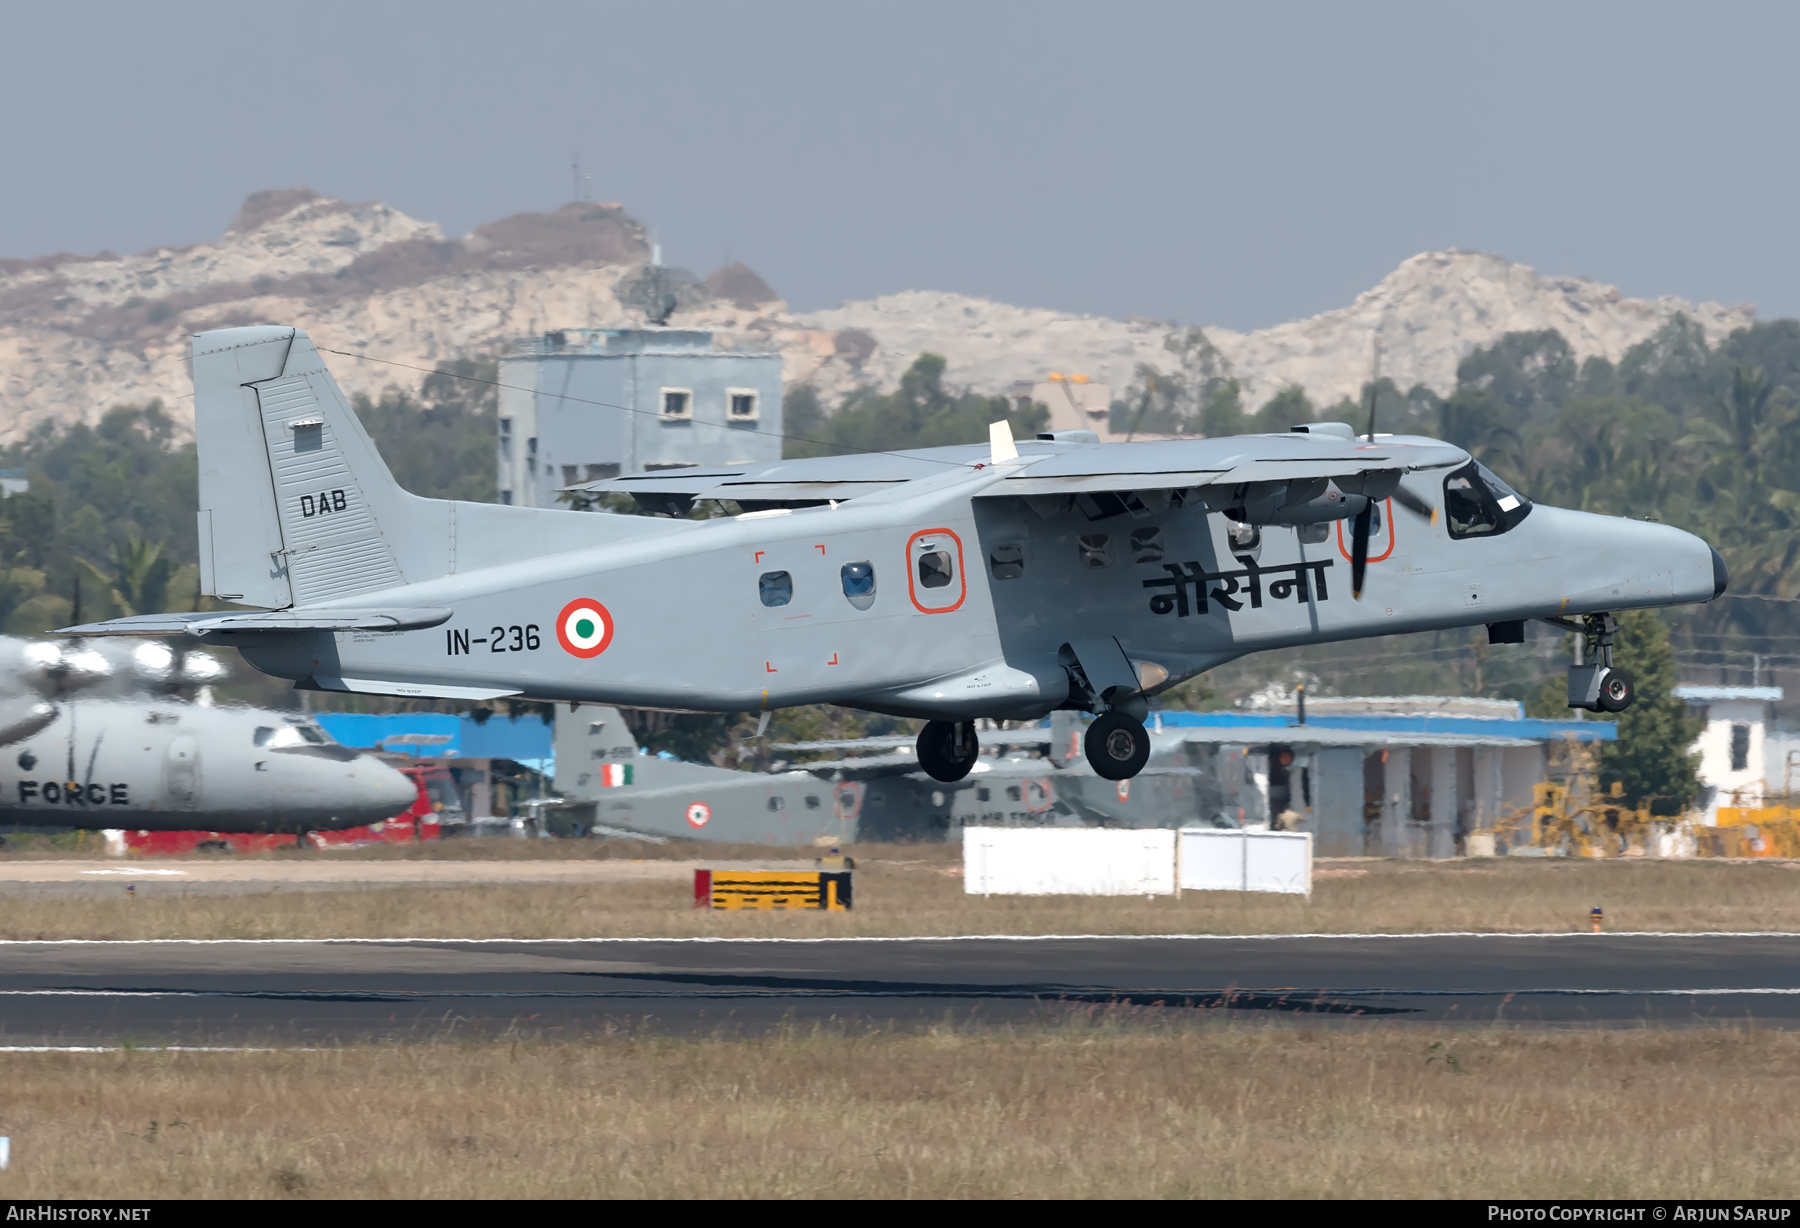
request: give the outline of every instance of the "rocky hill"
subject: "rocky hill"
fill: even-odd
[[[1714,340],[1753,320],[1751,307],[1623,298],[1615,288],[1579,279],[1549,278],[1493,255],[1439,251],[1413,257],[1344,309],[1258,331],[1195,330],[1137,317],[1121,322],[917,289],[807,314],[790,313],[760,276],[737,264],[702,280],[678,271],[652,273],[646,231],[616,204],[582,203],[506,218],[454,239],[381,203],[348,204],[299,188],[256,193],[218,241],[121,257],[60,255],[0,262],[0,443],[46,420],[95,420],[110,405],[159,399],[188,419],[187,335],[199,330],[246,323],[293,322],[325,346],[368,356],[332,360],[341,382],[353,393],[418,382],[414,370],[454,358],[502,352],[519,339],[559,327],[642,324],[666,295],[675,303],[669,324],[713,328],[723,343],[779,348],[789,382],[812,382],[830,402],[860,383],[890,388],[921,351],[944,354],[951,382],[994,393],[1062,369],[1123,389],[1144,371],[1237,376],[1252,407],[1290,384],[1303,385],[1317,404],[1354,394],[1368,374],[1372,337],[1384,338],[1384,374],[1447,391],[1461,356],[1510,330],[1558,328],[1580,356],[1618,357],[1676,311],[1691,315]]]

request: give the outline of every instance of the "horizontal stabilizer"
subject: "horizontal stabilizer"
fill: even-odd
[[[73,636],[203,636],[216,632],[281,632],[402,631],[435,627],[451,619],[453,610],[443,607],[377,610],[315,610],[299,609],[221,613],[192,613],[139,615],[61,629],[53,634]]]

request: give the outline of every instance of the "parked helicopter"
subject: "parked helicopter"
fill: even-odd
[[[1253,651],[1484,623],[1495,642],[1517,642],[1533,617],[1576,631],[1585,655],[1570,669],[1570,705],[1621,711],[1632,700],[1632,678],[1612,661],[1616,610],[1712,600],[1728,584],[1723,559],[1702,540],[1669,526],[1535,505],[1454,445],[1323,422],[1276,434],[1101,445],[1090,432],[1059,432],[1018,444],[998,422],[988,445],[631,474],[576,489],[629,492],[647,507],[677,513],[701,499],[736,503],[741,515],[696,521],[418,499],[398,487],[305,332],[260,325],[198,334],[193,343],[204,591],[260,611],[140,616],[71,628],[74,635],[180,635],[237,647],[256,668],[312,688],[343,692],[478,699],[512,695],[691,710],[763,710],[819,701],[928,720],[916,743],[920,765],[939,781],[960,780],[978,760],[975,719],[1034,720],[1063,708],[1095,712],[1083,745],[1096,774],[1127,780],[1148,764],[1147,698],[1188,677]]]

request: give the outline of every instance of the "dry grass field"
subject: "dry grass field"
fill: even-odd
[[[963,934],[1405,932],[1452,931],[1551,932],[1587,929],[1589,909],[1601,906],[1608,930],[1800,931],[1800,862],[1505,860],[1434,863],[1373,861],[1319,862],[1312,898],[1189,892],[1184,898],[976,897],[965,896],[954,852],[890,848],[860,850],[854,913],[699,913],[685,881],[393,888],[216,895],[156,878],[140,882],[130,898],[121,883],[97,895],[9,894],[0,915],[0,938],[573,937],[644,936],[886,936]],[[565,842],[495,842],[500,845],[562,849]]]
[[[1097,1016],[1023,1029],[856,1035],[825,1031],[702,1043],[628,1036],[575,1045],[506,1040],[260,1053],[0,1054],[0,1131],[12,1137],[12,1169],[0,1174],[0,1198],[308,1197],[1178,1197],[1787,1198],[1800,1186],[1800,1034],[1748,1030],[1583,1032],[1255,1027]]]

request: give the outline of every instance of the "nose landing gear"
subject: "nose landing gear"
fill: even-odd
[[[1584,616],[1579,625],[1556,619],[1558,624],[1576,631],[1576,658],[1568,673],[1568,707],[1616,714],[1625,711],[1635,699],[1634,679],[1630,672],[1613,666],[1613,640],[1620,624],[1611,614],[1603,613]]]

